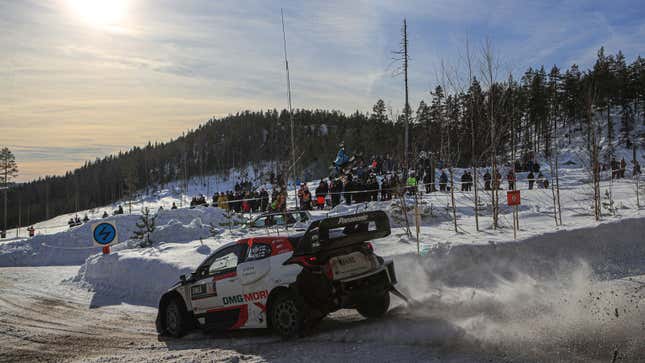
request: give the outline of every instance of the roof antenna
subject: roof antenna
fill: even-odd
[[[281,10],[281,14],[283,35],[283,39],[284,53],[286,74],[287,86],[288,103],[290,123],[291,139],[291,145],[292,163],[291,168],[293,171],[294,192],[296,207],[297,208],[298,206],[297,188],[296,181],[296,164],[295,149],[294,128],[294,124],[292,108],[292,102],[291,89],[289,68],[287,54],[287,48],[285,27],[284,14],[282,7]]]

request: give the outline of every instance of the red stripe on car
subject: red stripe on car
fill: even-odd
[[[237,275],[236,271],[235,271],[224,274],[214,276],[212,280],[215,281],[216,281],[228,278],[236,277]]]
[[[260,308],[262,312],[266,312],[266,305],[262,304],[258,302],[253,303],[259,308]]]

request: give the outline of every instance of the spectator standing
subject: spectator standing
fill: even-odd
[[[515,190],[515,185],[516,179],[514,171],[512,169],[508,172],[507,176],[508,186],[508,190]]]
[[[488,170],[487,170],[485,174],[483,175],[484,183],[484,189],[487,191],[491,190],[491,175]]]
[[[529,186],[529,190],[532,190],[534,185],[535,179],[535,177],[532,171],[530,171],[527,176],[527,178]]]
[[[447,189],[448,178],[446,173],[442,170],[441,172],[439,184],[440,188],[440,191],[446,191]]]

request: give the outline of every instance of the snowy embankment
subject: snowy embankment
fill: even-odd
[[[32,238],[4,243],[0,245],[0,267],[9,266],[81,265],[89,256],[100,253],[100,247],[93,246],[91,239],[91,228],[92,222],[50,235],[37,235]],[[218,208],[201,208],[187,209],[164,210],[157,212],[156,228],[150,237],[153,242],[173,242],[178,243],[198,240],[209,237],[213,230],[221,229],[220,225],[226,221],[224,212]],[[138,242],[129,240],[137,229],[136,224],[141,217],[137,215],[118,215],[105,218],[100,221],[111,221],[117,224],[120,243],[113,246],[112,251],[116,252],[130,248]]]
[[[597,277],[618,277],[645,274],[645,237],[642,233],[645,218],[622,219],[593,227],[559,231],[531,237],[523,241],[480,244],[463,244],[454,246],[436,245],[426,256],[418,257],[411,254],[395,255],[399,279],[403,287],[412,297],[423,298],[424,294],[442,284],[460,286],[464,285],[483,287],[487,284],[504,279],[512,280],[520,273],[535,279],[550,279],[559,272],[586,264],[590,266]],[[162,243],[151,248],[122,250],[108,256],[98,255],[90,256],[73,281],[84,284],[95,291],[94,305],[101,305],[125,302],[126,303],[155,306],[160,296],[182,274],[189,273],[221,244],[248,235],[248,231],[240,230],[231,232],[227,231],[217,238],[183,243]],[[381,240],[378,244],[399,244],[397,236]]]

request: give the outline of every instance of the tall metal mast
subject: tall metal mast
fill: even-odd
[[[403,24],[403,69],[404,73],[405,93],[404,122],[405,120],[404,149],[404,156],[405,174],[406,176],[410,167],[408,158],[409,148],[409,118],[410,108],[408,98],[408,48],[407,27],[407,23],[404,17]]]
[[[295,200],[296,206],[298,206],[297,189],[295,185],[296,181],[296,164],[295,149],[294,128],[294,124],[292,108],[292,100],[289,69],[287,53],[287,48],[285,27],[284,14],[282,7],[281,9],[281,13],[283,36],[283,40],[285,63],[287,86],[288,103],[290,123],[291,141],[292,167],[293,172],[294,190]]]

